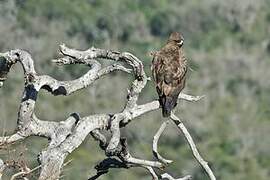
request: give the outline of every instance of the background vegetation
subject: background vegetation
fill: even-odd
[[[93,46],[132,52],[144,61],[145,67],[150,77],[151,58],[148,54],[152,50],[156,50],[163,46],[169,33],[173,31],[179,31],[183,33],[185,38],[185,50],[190,66],[193,70],[188,73],[187,86],[184,91],[191,94],[200,95],[205,94],[206,98],[197,103],[191,103],[181,102],[178,107],[178,114],[184,121],[193,135],[203,156],[212,165],[218,180],[268,180],[270,176],[270,140],[269,136],[270,128],[270,37],[270,0],[229,0],[225,1],[211,0],[129,0],[116,0],[112,1],[100,0],[8,0],[0,0],[0,53],[15,48],[22,48],[28,50],[34,57],[39,74],[48,74],[63,80],[73,79],[83,74],[88,69],[82,66],[73,66],[57,67],[49,61],[57,56],[58,45],[62,42],[75,48],[84,49]],[[82,116],[94,113],[107,112],[116,112],[122,109],[126,94],[126,88],[130,81],[121,73],[115,73],[110,76],[102,78],[91,87],[69,97],[53,97],[45,92],[40,93],[37,103],[37,114],[40,118],[56,121],[63,120],[72,112],[79,112]],[[160,141],[160,151],[167,157],[175,160],[169,171],[174,175],[192,174],[195,180],[204,180],[208,178],[192,157],[191,153],[184,140],[174,127],[170,126]],[[21,67],[17,66],[12,69],[4,86],[0,91],[0,124],[1,132],[8,134],[12,133],[16,126],[17,113],[23,86],[23,79]],[[134,155],[148,159],[152,158],[151,145],[152,137],[163,120],[159,111],[144,116],[121,131],[127,136]],[[104,155],[99,149],[96,142],[89,138],[80,148],[70,155],[71,163],[64,168],[63,179],[85,179],[94,173],[93,167],[98,162],[103,159]],[[7,150],[0,150],[0,156],[5,158],[25,159],[31,168],[37,165],[36,156],[41,149],[45,147],[47,142],[38,138],[30,138],[25,142],[12,146]],[[100,179],[126,179],[152,179],[143,169],[132,169],[130,170],[114,170]],[[141,102],[146,102],[157,97],[153,83],[149,83],[142,96]]]

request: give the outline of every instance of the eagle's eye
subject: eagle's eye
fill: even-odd
[[[177,40],[177,45],[180,47],[183,45],[184,41],[182,38],[181,40]]]

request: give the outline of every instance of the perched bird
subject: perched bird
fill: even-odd
[[[153,78],[156,84],[156,89],[159,96],[159,100],[162,110],[163,117],[169,117],[173,108],[177,105],[177,100],[180,93],[185,86],[186,75],[187,69],[187,62],[183,52],[183,47],[184,39],[181,34],[177,32],[172,32],[165,46],[160,50],[152,54],[153,56],[152,65],[151,67]]]

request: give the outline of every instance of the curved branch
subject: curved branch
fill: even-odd
[[[23,68],[24,72],[25,75],[30,74],[36,74],[36,73],[34,65],[34,61],[33,61],[31,56],[30,53],[24,50],[18,49],[14,49],[16,50],[11,50],[5,53],[1,53],[0,56],[1,56],[7,59],[11,64],[16,64],[14,63],[20,62]]]
[[[128,149],[127,144],[127,139],[125,138],[121,138],[121,143],[122,149],[118,157],[127,163],[130,164],[138,165],[142,167],[144,166],[148,166],[157,168],[162,169],[164,167],[162,163],[156,161],[152,161],[140,159],[132,157]]]
[[[121,120],[124,118],[122,114],[121,113],[119,114],[115,114],[111,119],[110,129],[112,133],[112,136],[106,149],[106,155],[108,156],[112,156],[117,153],[116,151],[120,141],[120,127],[119,125]]]
[[[42,166],[40,165],[32,169],[30,169],[27,167],[24,168],[24,171],[19,172],[13,175],[10,180],[16,180],[18,177],[23,176],[24,178],[22,179],[27,180],[29,179],[25,177],[24,176],[28,175],[33,172],[37,170]]]
[[[190,180],[193,178],[189,175],[185,176],[186,177],[178,178],[177,179],[173,177],[167,173],[165,173],[161,175],[162,179],[175,180]]]
[[[90,133],[95,140],[98,141],[99,141],[100,144],[99,145],[102,150],[105,150],[108,145],[106,137],[97,129],[92,131],[90,132],[92,133]]]
[[[204,169],[211,180],[216,180],[216,178],[213,173],[213,172],[206,161],[203,159],[199,153],[197,148],[190,134],[183,123],[182,122],[177,116],[172,113],[170,117],[173,122],[174,122],[184,135],[184,136],[188,143],[192,151],[193,155],[195,158],[203,168]]]
[[[149,102],[141,105],[138,105],[126,112],[126,114],[127,118],[122,121],[121,122],[121,127],[122,127],[129,123],[131,119],[135,119],[135,118],[140,116],[146,113],[156,110],[160,108],[160,104],[158,100],[154,100],[156,101]],[[196,102],[200,100],[206,96],[194,96],[182,93],[180,93],[178,97],[179,101],[180,99],[185,100],[191,102]]]
[[[5,145],[7,144],[11,144],[17,141],[22,140],[25,138],[25,137],[21,135],[17,132],[17,133],[14,134],[9,136],[0,137],[0,147]]]
[[[164,121],[155,135],[153,139],[153,146],[152,144],[153,153],[154,157],[155,157],[161,162],[167,165],[173,162],[172,160],[168,160],[162,157],[158,152],[157,148],[159,139],[161,135],[165,129],[167,125],[170,122],[168,121],[165,122]]]
[[[97,75],[101,68],[101,66],[99,62],[95,61],[91,60],[93,61],[88,62],[91,68],[88,72],[79,78],[74,80],[68,81],[59,81],[49,76],[45,75],[40,77],[39,80],[39,88],[45,89],[55,95],[64,95],[66,96],[71,94],[74,92],[87,87],[100,77],[101,76],[97,76]]]
[[[144,168],[146,168],[148,170],[152,177],[152,180],[158,180],[159,179],[153,168],[149,166],[144,166]]]

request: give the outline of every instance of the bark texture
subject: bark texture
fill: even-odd
[[[8,61],[9,67],[18,62],[22,65],[24,71],[25,83],[24,91],[21,100],[17,122],[17,129],[14,134],[0,138],[0,147],[23,140],[30,136],[40,136],[49,140],[48,146],[40,152],[39,158],[40,166],[32,169],[26,168],[22,168],[21,172],[14,175],[14,178],[21,177],[27,180],[27,175],[39,168],[41,169],[39,180],[52,180],[59,179],[64,162],[68,154],[69,154],[79,147],[90,133],[94,139],[100,141],[100,148],[105,151],[108,158],[104,160],[96,166],[97,174],[89,179],[96,179],[100,176],[108,172],[109,168],[121,168],[142,167],[149,171],[153,179],[191,179],[189,175],[182,178],[174,178],[167,173],[161,174],[156,174],[155,169],[163,169],[173,161],[167,160],[159,154],[157,148],[159,139],[166,126],[169,121],[163,123],[153,139],[153,153],[156,160],[154,161],[141,159],[133,157],[130,153],[127,144],[127,139],[121,136],[120,129],[143,114],[159,109],[160,105],[157,99],[144,104],[136,104],[142,90],[150,79],[146,76],[142,62],[135,56],[127,52],[122,52],[100,49],[94,47],[83,51],[69,48],[64,45],[60,45],[60,51],[62,57],[52,61],[59,65],[80,64],[84,64],[89,67],[89,71],[79,78],[71,81],[59,81],[52,77],[47,75],[40,75],[35,70],[34,61],[29,53],[23,50],[17,49],[2,53],[0,55]],[[88,87],[102,76],[107,75],[114,71],[123,71],[134,76],[134,79],[129,89],[127,98],[123,110],[117,113],[98,114],[81,117],[76,113],[72,113],[65,121],[56,122],[46,121],[38,118],[35,114],[35,105],[39,91],[44,88],[54,96],[62,95],[67,96],[75,92]],[[184,125],[173,113],[170,119],[176,124],[187,140],[195,157],[205,170],[211,180],[215,180],[215,176],[209,166],[201,157],[190,135]],[[203,96],[193,96],[181,93],[178,98],[190,101],[199,101]],[[0,180],[4,170],[10,165],[0,159]],[[102,68],[99,60],[112,60],[116,62],[111,65]],[[110,139],[106,139],[101,130],[109,131],[113,134]],[[0,87],[4,85],[4,78],[0,83]],[[128,68],[122,64],[129,66]]]

